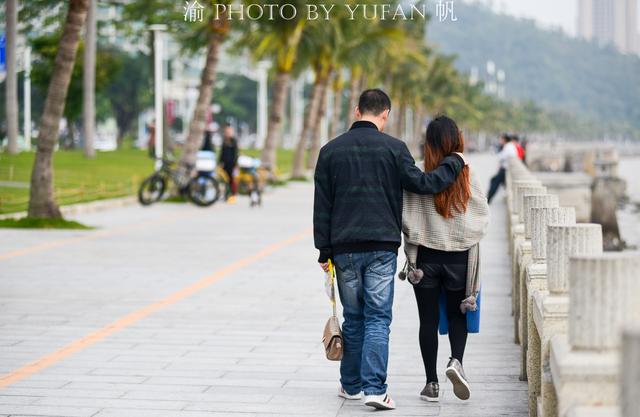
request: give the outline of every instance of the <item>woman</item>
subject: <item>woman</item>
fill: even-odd
[[[446,369],[446,375],[453,384],[454,394],[463,401],[470,397],[470,389],[462,365],[467,336],[467,311],[476,311],[478,307],[476,301],[480,288],[478,273],[479,261],[479,242],[486,232],[489,212],[487,201],[480,185],[467,166],[463,169],[456,182],[443,192],[432,196],[422,196],[405,192],[403,210],[403,229],[407,262],[401,278],[407,277],[413,285],[419,313],[420,324],[419,341],[426,374],[426,385],[419,396],[426,401],[439,401],[439,387],[436,367],[440,316],[439,304],[446,301],[446,311],[451,349],[451,357]],[[441,160],[454,152],[464,152],[464,138],[454,121],[446,116],[439,116],[429,124],[426,134],[424,169],[430,171],[437,167]]]

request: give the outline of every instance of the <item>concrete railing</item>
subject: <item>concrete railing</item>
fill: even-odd
[[[600,224],[576,223],[578,207],[560,207],[559,197],[548,190],[533,172],[529,171],[520,160],[511,160],[507,174],[507,192],[509,247],[512,264],[512,284],[514,327],[514,339],[521,347],[521,379],[529,382],[529,416],[537,417],[621,416],[625,417],[638,416],[640,384],[640,330],[629,330],[622,339],[622,333],[627,326],[640,323],[640,303],[636,300],[640,295],[640,252],[603,253],[603,233]]]

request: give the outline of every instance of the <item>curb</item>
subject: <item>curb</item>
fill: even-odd
[[[137,203],[137,196],[128,196],[126,197],[122,197],[95,201],[64,206],[60,207],[61,212],[64,217],[107,210],[108,209],[131,205]],[[0,215],[0,220],[7,219],[18,219],[26,216],[28,212],[24,211],[25,212],[19,212]]]

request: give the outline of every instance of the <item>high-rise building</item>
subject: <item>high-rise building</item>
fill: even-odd
[[[595,40],[602,45],[613,45],[619,50],[624,53],[640,54],[640,36],[638,30],[638,0],[579,0],[578,15],[578,34],[582,37]]]

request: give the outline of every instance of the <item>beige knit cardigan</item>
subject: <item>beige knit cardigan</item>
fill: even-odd
[[[480,254],[479,247],[480,242],[487,232],[489,221],[489,207],[481,185],[471,170],[470,174],[471,196],[465,213],[457,213],[449,218],[445,218],[436,211],[433,195],[420,195],[405,191],[403,197],[403,225],[404,247],[407,260],[404,270],[405,275],[411,271],[415,271],[419,245],[442,251],[469,251],[469,259],[467,273],[466,295],[473,311],[475,304],[475,299],[480,288],[479,258]]]

